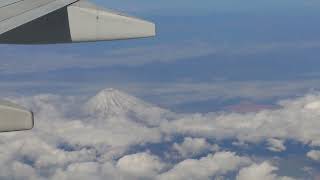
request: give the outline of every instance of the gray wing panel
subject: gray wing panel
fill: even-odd
[[[79,0],[21,0],[23,1],[15,0],[7,0],[5,1],[1,0],[0,3],[0,34],[2,34],[13,29],[26,23],[36,19],[61,8],[78,1]]]

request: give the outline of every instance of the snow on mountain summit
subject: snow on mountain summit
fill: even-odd
[[[146,108],[150,108],[151,106],[143,101],[127,94],[118,90],[114,89],[105,89],[92,98],[91,98],[87,104],[87,107],[90,113],[102,113],[106,115],[120,115],[127,112],[134,111],[132,112],[142,110]]]
[[[150,125],[157,125],[160,119],[164,116],[170,112],[166,110],[153,105],[119,90],[109,88],[101,91],[95,96],[93,97],[86,103],[85,108],[87,112],[92,115],[95,115],[106,118],[115,117],[129,117],[139,122],[146,123]]]

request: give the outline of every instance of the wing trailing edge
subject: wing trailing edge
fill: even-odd
[[[156,32],[155,28],[155,24],[150,22],[126,15],[113,11],[101,9],[87,2],[80,1],[72,5],[68,6],[69,27],[70,27],[71,38],[73,42],[93,41],[110,40],[119,40],[124,39],[139,38],[150,37],[155,36]]]
[[[63,43],[99,41],[119,40],[149,37],[155,36],[156,32],[156,27],[154,23],[113,11],[100,8],[86,1],[79,1],[50,13],[7,32],[0,35],[0,43],[13,44],[40,44]]]

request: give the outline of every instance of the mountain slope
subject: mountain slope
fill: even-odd
[[[92,115],[99,116],[103,118],[126,117],[132,121],[143,123],[147,125],[158,125],[161,120],[167,117],[172,113],[166,110],[153,105],[142,100],[127,94],[119,90],[113,89],[106,89],[101,91],[95,96],[90,99],[86,104],[85,109],[87,113]]]

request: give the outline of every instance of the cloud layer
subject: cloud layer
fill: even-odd
[[[267,159],[256,158],[242,153],[238,153],[234,150],[216,145],[226,140],[230,140],[236,144],[255,144],[266,143],[266,149],[277,152],[286,151],[286,140],[295,141],[313,148],[320,147],[319,131],[320,99],[320,94],[312,94],[299,98],[279,102],[279,109],[247,113],[232,113],[220,112],[204,114],[177,114],[154,106],[117,90],[110,89],[102,91],[94,97],[88,100],[78,97],[64,97],[53,95],[40,95],[15,99],[11,99],[33,109],[36,115],[36,126],[34,130],[26,132],[0,134],[0,169],[1,179],[103,179],[108,176],[117,179],[191,179],[234,178],[243,179],[249,177],[257,179],[262,177],[272,179],[289,178],[277,175],[278,167]],[[317,151],[311,151],[307,156],[317,161]]]

